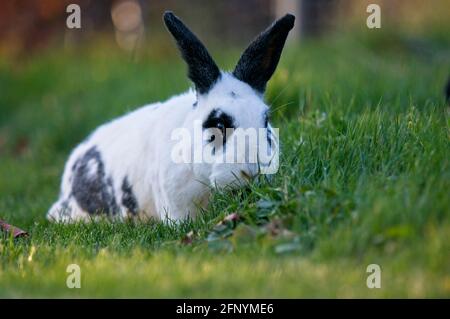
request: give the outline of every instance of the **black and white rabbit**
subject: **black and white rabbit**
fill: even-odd
[[[255,39],[244,52],[232,73],[224,72],[219,69],[204,46],[192,32],[172,12],[165,12],[163,21],[174,38],[188,67],[188,75],[196,89],[173,97],[164,102],[147,105],[99,127],[83,142],[75,148],[65,166],[59,199],[50,209],[47,216],[51,221],[64,222],[90,219],[97,216],[107,216],[122,219],[129,217],[150,217],[177,220],[190,216],[194,217],[200,207],[206,206],[213,187],[223,187],[256,175],[260,172],[260,163],[241,161],[230,163],[220,160],[232,147],[226,147],[229,139],[228,129],[265,129],[267,133],[263,141],[258,139],[258,145],[245,145],[259,152],[262,144],[272,155],[278,153],[278,139],[268,121],[268,108],[263,99],[266,84],[273,74],[279,61],[288,33],[293,28],[295,16],[288,14],[276,21]],[[174,149],[179,148],[192,151],[193,142],[174,142],[174,131],[181,128],[188,132],[195,131],[194,123],[200,123],[201,131],[210,135],[201,143],[213,145],[212,162],[178,162],[174,160]],[[215,132],[223,133],[227,133],[220,140]]]

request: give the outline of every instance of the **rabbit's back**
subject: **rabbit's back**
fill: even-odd
[[[50,209],[47,215],[49,219],[60,221],[70,221],[106,215],[110,217],[122,219],[135,216],[160,218],[161,211],[157,208],[168,204],[159,202],[161,188],[158,184],[158,179],[161,157],[166,150],[162,148],[170,138],[170,131],[169,126],[177,127],[182,125],[183,113],[187,109],[186,102],[192,104],[196,97],[191,91],[162,103],[157,103],[144,106],[97,128],[94,132],[73,150],[65,166],[59,199]],[[173,116],[174,108],[177,109],[178,116]]]

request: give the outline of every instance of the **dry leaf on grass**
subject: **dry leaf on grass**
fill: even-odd
[[[275,218],[267,224],[266,224],[265,228],[268,234],[269,234],[274,237],[280,237],[291,238],[296,236],[297,235],[293,232],[287,229],[282,220],[278,218]]]
[[[13,234],[11,235],[15,238],[22,237],[27,237],[28,235],[29,234],[25,231],[21,229],[11,225],[1,220],[0,221],[0,230],[8,234]]]
[[[192,230],[184,236],[181,240],[181,243],[185,245],[189,245],[193,243],[195,235],[193,231]]]

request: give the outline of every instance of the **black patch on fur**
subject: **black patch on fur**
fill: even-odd
[[[270,147],[272,147],[272,143],[271,134],[272,134],[268,126],[269,124],[269,111],[266,111],[263,116],[264,123],[264,127],[266,130],[267,141]]]
[[[205,47],[195,35],[184,25],[182,21],[171,12],[167,11],[164,15],[164,21],[169,31],[175,39],[183,58],[188,66],[188,76],[195,85],[196,89],[199,94],[204,94],[208,92],[214,84],[221,76],[220,71]]]
[[[110,177],[106,177],[104,165],[100,153],[95,146],[87,151],[83,156],[76,161],[73,167],[73,171],[72,194],[80,207],[85,211],[91,214],[104,213],[110,215],[115,215],[118,211],[118,207],[115,198],[112,179]],[[89,163],[96,165],[96,171],[92,175],[90,168]]]
[[[268,128],[269,120],[269,112],[268,110],[264,113],[263,117],[264,123],[264,127],[267,128]]]
[[[69,195],[69,198],[62,201],[60,205],[60,209],[59,214],[62,216],[66,216],[71,217],[72,215],[72,209],[70,205],[69,206],[70,197]]]
[[[135,196],[133,192],[132,187],[129,183],[127,178],[126,176],[123,180],[121,188],[122,192],[122,205],[127,208],[129,212],[130,212],[134,215],[137,215],[138,211],[138,204]]]
[[[267,29],[256,38],[243,53],[233,73],[236,78],[248,84],[260,93],[264,93],[267,83],[273,74],[277,66],[289,31],[293,28],[295,19],[294,15],[288,14],[276,21]]]
[[[213,109],[205,120],[202,125],[203,130],[211,128],[215,128],[220,130],[222,135],[222,146],[225,147],[225,144],[228,137],[226,133],[227,133],[227,129],[234,129],[235,125],[233,117],[225,113],[218,109]],[[208,143],[210,143],[216,140],[216,136],[212,135]],[[212,153],[215,154],[215,148],[213,148]]]
[[[222,131],[222,134],[225,139],[226,128],[227,129],[234,129],[235,125],[233,117],[223,112],[218,109],[213,109],[205,120],[202,125],[203,129],[214,128],[216,128]]]
[[[271,139],[272,134],[270,130],[267,127],[266,131],[267,129],[266,138],[267,136],[267,141],[269,145],[270,149],[272,146],[272,137]]]

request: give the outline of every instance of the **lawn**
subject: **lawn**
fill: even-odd
[[[199,218],[178,224],[155,222],[100,223],[65,225],[51,224],[45,220],[46,211],[57,196],[64,163],[71,149],[99,124],[147,103],[164,99],[189,87],[184,67],[173,47],[156,50],[148,49],[133,59],[102,42],[73,49],[58,48],[15,59],[0,58],[0,218],[29,231],[29,237],[15,239],[0,233],[0,297],[407,297],[450,297],[450,169],[449,110],[442,93],[450,70],[448,38],[430,38],[418,49],[403,37],[383,34],[375,36],[358,35],[292,45],[286,49],[279,67],[268,88],[266,99],[271,104],[274,126],[280,128],[282,151],[280,170],[272,179],[259,178],[243,191],[216,191],[209,207]],[[381,289],[369,289],[366,285],[368,264],[378,264],[381,268]],[[81,269],[81,289],[68,289],[66,267],[77,263]],[[231,69],[239,51],[224,52],[212,50],[222,66]]]

